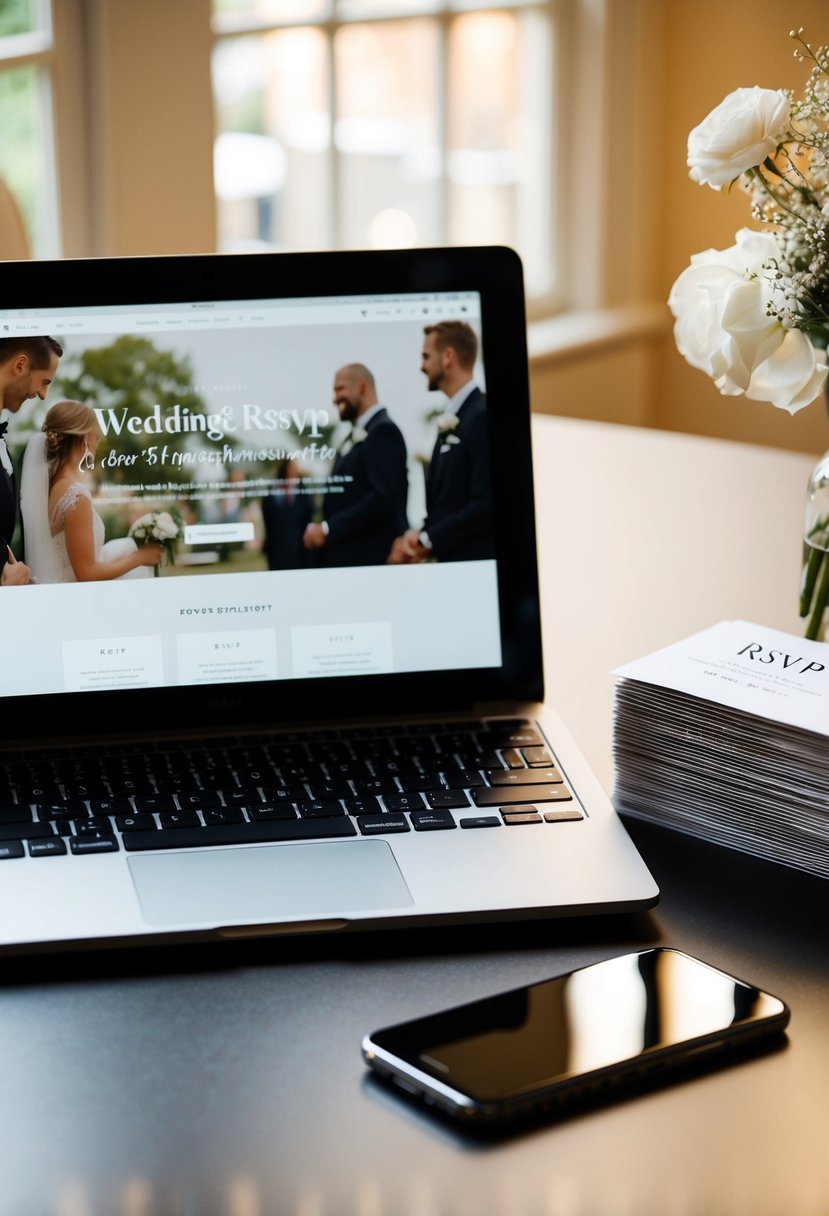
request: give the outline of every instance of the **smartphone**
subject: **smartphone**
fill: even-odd
[[[657,1078],[665,1080],[692,1064],[712,1062],[783,1032],[791,1014],[782,1000],[677,950],[662,947],[624,955],[524,987],[375,1031],[364,1038],[361,1050],[368,1066],[400,1089],[468,1125],[492,1126],[560,1114],[572,1105],[612,1096],[622,1088]]]

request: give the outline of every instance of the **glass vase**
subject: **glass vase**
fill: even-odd
[[[829,594],[829,451],[827,451],[815,466],[807,488],[804,523],[804,563],[801,583],[800,616],[807,619],[805,634],[806,638],[824,640],[824,625]]]

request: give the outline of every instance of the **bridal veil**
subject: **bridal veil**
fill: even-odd
[[[24,558],[34,577],[41,583],[52,583],[61,581],[61,562],[50,530],[48,505],[49,491],[49,477],[46,448],[46,435],[37,431],[29,441],[24,452],[21,477],[20,507],[23,526]]]

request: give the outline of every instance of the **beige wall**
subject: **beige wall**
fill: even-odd
[[[669,87],[665,90],[663,146],[664,212],[660,253],[663,295],[688,262],[691,254],[713,246],[721,248],[733,243],[735,233],[741,226],[753,226],[747,199],[737,188],[729,194],[693,184],[688,177],[683,155],[688,132],[731,90],[739,86],[792,87],[799,95],[808,71],[794,59],[794,43],[787,37],[792,24],[803,25],[812,43],[829,42],[829,6],[825,0],[804,0],[782,5],[776,0],[664,0],[667,17],[665,32]],[[689,430],[818,453],[829,447],[829,426],[822,402],[816,402],[793,418],[767,404],[722,397],[704,375],[693,370],[678,357],[670,339],[661,344],[657,381],[660,386],[654,405],[653,424],[670,429]]]
[[[671,284],[697,250],[730,245],[738,228],[752,223],[745,197],[737,189],[730,195],[694,185],[688,178],[684,152],[688,132],[734,87],[753,84],[800,89],[807,73],[794,59],[788,23],[803,24],[814,42],[829,42],[828,0],[664,0],[562,0],[573,52],[562,66],[561,86],[586,128],[602,133],[593,142],[575,130],[565,134],[559,157],[571,192],[562,221],[567,265],[585,331],[575,343],[532,341],[532,404],[536,410],[716,435],[818,453],[829,447],[829,423],[821,402],[792,417],[768,405],[722,397],[703,374],[688,367],[674,349],[666,300]],[[215,239],[212,167],[213,122],[209,68],[211,41],[208,0],[61,0],[54,6],[58,37],[74,53],[59,63],[56,104],[78,110],[60,149],[65,252],[71,256],[195,252],[212,249]],[[632,313],[633,322],[602,328],[606,310]],[[87,130],[90,138],[72,147],[71,130]]]
[[[599,305],[646,297],[654,307],[665,302],[672,283],[696,251],[733,244],[736,229],[753,224],[746,198],[739,190],[718,193],[690,182],[685,161],[686,135],[727,93],[740,86],[791,87],[800,93],[807,70],[795,61],[788,33],[793,21],[804,26],[812,43],[829,42],[829,4],[824,0],[798,0],[797,4],[780,5],[779,0],[609,0],[610,21],[616,24],[608,86],[607,112],[611,114],[611,141],[606,153],[606,187],[614,201],[609,209],[603,246],[608,264],[604,298],[593,302]],[[689,367],[676,352],[670,330],[670,316],[665,306],[662,327],[566,355],[559,352],[532,360],[532,392],[534,409],[706,434],[817,453],[829,448],[829,422],[821,401],[793,417],[767,404],[722,397],[705,375]],[[576,210],[570,223],[579,225]]]
[[[73,123],[63,125],[64,140],[58,149],[61,170],[63,243],[66,256],[109,256],[207,252],[216,247],[212,160],[213,128],[210,71],[210,0],[60,0],[54,5],[56,38],[69,51],[57,62],[56,107],[74,109]],[[74,126],[83,124],[87,138],[75,146],[72,137]]]

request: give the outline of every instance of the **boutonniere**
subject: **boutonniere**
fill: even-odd
[[[367,439],[369,433],[364,428],[353,426],[350,432],[339,449],[340,455],[344,455],[351,451],[353,447]]]
[[[441,413],[437,418],[437,426],[439,435],[443,438],[443,445],[441,451],[448,450],[448,446],[459,444],[461,441],[460,437],[455,433],[459,425],[459,419],[456,414],[449,412]]]

